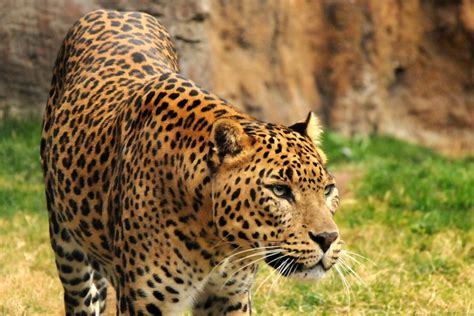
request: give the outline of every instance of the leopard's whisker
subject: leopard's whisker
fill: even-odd
[[[275,269],[273,269],[258,286],[255,291],[254,294],[255,295],[257,294],[260,289],[266,282],[267,281],[276,273],[279,272]]]
[[[277,254],[283,250],[281,248],[281,251],[275,250],[270,251],[261,253],[262,256],[257,259],[250,262],[251,263],[246,264],[238,269],[238,270],[231,272],[229,277],[224,281],[222,287],[220,288],[223,288],[228,282],[233,277],[241,271],[249,266],[250,266],[266,258],[267,255],[272,255]]]
[[[228,263],[235,264],[242,261],[247,260],[249,258],[261,255],[265,253],[265,251],[257,253],[248,255],[238,259],[234,261]],[[278,249],[280,250],[275,250],[275,253],[279,253],[285,251],[282,249]]]
[[[293,258],[288,258],[282,265],[284,267],[279,266],[278,269],[279,274],[270,287],[270,288],[267,293],[267,297],[270,296],[271,292],[272,292],[273,288],[278,282],[285,274],[286,270],[292,266],[295,261]],[[291,260],[288,263],[286,262],[287,260]],[[280,269],[281,267],[281,271]]]
[[[270,247],[260,247],[256,248],[246,249],[230,255],[221,260],[220,262],[216,264],[210,272],[209,274],[212,274],[215,270],[216,269],[225,263],[229,263],[231,258],[235,257],[235,256],[239,255],[253,251],[258,251],[265,250],[261,253],[264,253],[269,249],[280,248],[276,246],[272,246]]]
[[[239,247],[231,251],[229,255],[225,257],[214,265],[214,266],[209,273],[210,274],[211,274],[218,268],[222,265],[227,262],[233,257],[243,253],[249,252],[253,250],[259,250],[257,249],[252,249],[254,248],[241,250],[241,247]]]
[[[283,274],[283,270],[286,269],[288,261],[289,260],[292,258],[286,258],[284,262],[277,267],[276,271],[278,271],[278,275],[277,276],[270,286],[269,290],[267,292],[267,296],[268,298],[271,293],[273,288],[278,281],[282,276]]]
[[[269,274],[260,284],[257,288],[256,292],[260,289],[267,280],[276,273],[278,272],[282,273],[277,269],[273,269]],[[269,264],[283,257],[281,256],[274,259],[273,259],[266,264]],[[286,256],[292,253],[294,251],[291,251],[284,255]],[[280,268],[279,266],[278,268]]]
[[[263,250],[273,249],[280,248],[279,246],[264,246],[260,247],[247,249],[245,249],[236,253],[234,253],[228,256],[221,260],[220,264],[231,258],[241,254],[254,251]],[[238,247],[237,249],[239,249]]]
[[[338,257],[341,258],[346,258],[359,265],[364,265],[364,263],[363,263],[351,255],[344,251],[342,251],[340,256]]]
[[[350,309],[351,301],[351,289],[349,284],[345,278],[343,274],[338,266],[334,266],[335,271],[336,271],[339,276],[342,283],[344,287],[346,295],[348,299],[348,306]]]
[[[275,274],[279,273],[279,270],[277,269],[272,269],[274,270],[270,272],[268,276],[264,279],[265,280],[261,282],[259,286],[255,292],[256,293],[257,293],[259,289],[263,286],[264,283],[270,279],[270,277],[274,276]],[[276,258],[279,259],[281,258]],[[278,275],[277,276],[278,278]]]
[[[353,275],[358,282],[364,286],[367,287],[367,285],[362,279],[347,263],[343,258],[340,258],[340,263],[346,268],[349,273],[349,274]]]
[[[378,264],[369,258],[357,253],[347,250],[342,250],[346,253],[350,255],[356,256],[369,262],[376,266]]]

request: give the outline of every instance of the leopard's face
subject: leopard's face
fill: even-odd
[[[235,154],[226,155],[217,150],[220,166],[216,169],[213,181],[213,213],[219,236],[246,248],[251,247],[255,249],[253,256],[257,259],[260,253],[266,262],[284,276],[293,276],[308,279],[318,279],[337,262],[341,243],[338,229],[333,218],[339,203],[338,192],[334,178],[325,168],[325,156],[311,139],[300,131],[274,125],[254,126],[244,124],[242,131],[229,131],[240,144],[240,148],[234,148]],[[226,144],[228,149],[235,145]]]

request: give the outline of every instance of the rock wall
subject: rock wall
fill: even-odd
[[[46,99],[52,63],[60,42],[69,26],[85,12],[97,8],[145,11],[159,18],[168,28],[176,42],[182,73],[260,119],[287,124],[304,117],[308,110],[316,111],[327,125],[347,135],[381,133],[392,135],[439,149],[451,154],[474,153],[474,0],[309,0],[176,0],[172,1],[146,0],[135,1],[111,0],[3,0],[0,31],[0,116],[40,113]]]
[[[327,125],[348,135],[359,133],[384,133],[444,150],[449,153],[474,152],[474,1],[420,1],[335,0],[329,1],[239,1],[213,2],[213,13],[210,17],[211,36],[214,55],[214,90],[260,117],[286,123],[303,116],[309,107],[318,112]]]
[[[9,115],[15,116],[41,112],[47,98],[52,68],[61,40],[75,19],[94,7],[92,2],[60,0],[53,1],[41,0],[2,0],[0,13],[0,118]]]

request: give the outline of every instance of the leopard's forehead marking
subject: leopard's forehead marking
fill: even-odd
[[[254,122],[243,124],[247,133],[258,139],[257,154],[258,157],[256,163],[267,167],[266,175],[272,178],[300,186],[303,191],[314,189],[321,189],[323,185],[323,178],[327,173],[326,169],[319,154],[316,150],[315,145],[306,137],[284,126],[268,123],[256,124]]]

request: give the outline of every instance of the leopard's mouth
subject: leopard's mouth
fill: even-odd
[[[323,259],[322,258],[315,264],[309,267],[306,266],[298,261],[298,258],[288,255],[284,255],[273,254],[265,256],[265,262],[271,267],[278,271],[282,275],[286,277],[294,277],[306,279],[318,279],[322,277],[331,267],[326,268],[323,263]]]

